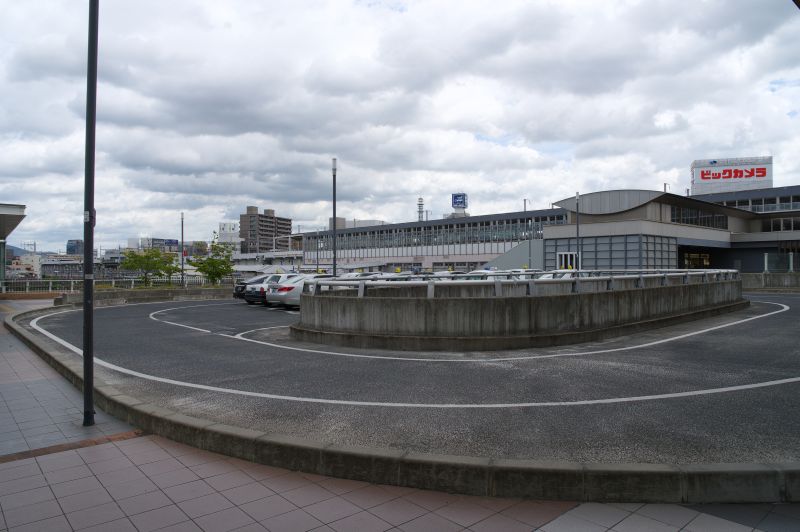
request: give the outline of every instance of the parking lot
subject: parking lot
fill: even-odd
[[[289,338],[286,326],[298,320],[297,311],[246,305],[240,301],[167,303],[100,308],[95,315],[96,339],[95,356],[116,369],[101,369],[104,378],[137,397],[147,393],[151,401],[196,416],[325,442],[398,448],[445,454],[578,461],[631,462],[731,462],[796,461],[800,456],[800,422],[794,413],[800,404],[800,351],[796,343],[798,295],[756,295],[749,309],[724,316],[588,345],[517,351],[441,353],[397,352],[338,348],[298,343]],[[69,311],[39,319],[34,325],[73,346],[81,347],[80,312]]]

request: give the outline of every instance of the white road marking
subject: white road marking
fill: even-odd
[[[675,336],[638,345],[607,349],[579,352],[562,352],[547,354],[510,357],[459,359],[420,357],[400,357],[336,352],[288,346],[247,338],[243,336],[263,329],[254,329],[237,334],[232,338],[282,349],[311,353],[356,358],[425,362],[461,363],[503,362],[566,357],[584,356],[619,352],[650,347],[678,340],[737,325],[754,320],[763,318],[787,311],[791,308],[784,304],[762,301],[757,302],[780,306],[781,309],[765,314],[744,319]]]
[[[156,318],[155,316],[163,312],[188,308],[205,307],[213,306],[230,305],[235,303],[226,302],[228,303],[222,303],[198,305],[190,305],[158,310],[149,314],[149,318],[159,322],[177,326],[205,333],[211,333],[210,330],[195,327],[187,325]]]
[[[757,389],[800,382],[800,377],[796,377],[770,381],[725,387],[660,394],[588,400],[535,402],[477,404],[473,403],[458,404],[448,403],[409,403],[341,400],[271,394],[210,386],[164,378],[135,371],[112,364],[95,357],[94,361],[98,365],[117,372],[155,382],[195,389],[251,397],[296,402],[334,405],[406,408],[447,409],[496,409],[546,407],[563,407],[626,403],[701,396]],[[82,350],[40,327],[37,322],[45,317],[72,311],[70,310],[38,317],[31,321],[32,327],[52,340],[82,357]],[[705,329],[704,331],[714,330],[789,310],[789,306],[777,304],[784,307],[782,310],[724,325]],[[700,331],[679,336],[686,337],[701,333]]]

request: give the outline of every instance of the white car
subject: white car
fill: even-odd
[[[309,275],[301,275],[293,277],[277,283],[271,283],[268,288],[265,294],[265,304],[269,305],[273,303],[280,304],[287,306],[300,306],[300,297],[303,291],[305,282],[312,279],[332,278],[332,275],[322,274],[313,274]]]
[[[268,289],[271,284],[278,283],[300,276],[302,274],[294,273],[290,273],[286,274],[272,274],[265,278],[262,282],[254,284],[248,284],[245,289],[244,298],[248,304],[252,305],[258,302],[264,304],[268,304],[265,297]]]
[[[543,273],[535,275],[535,279],[568,279],[590,277],[590,273],[586,271],[566,270],[554,270]]]

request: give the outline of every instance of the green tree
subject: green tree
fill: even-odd
[[[188,259],[188,263],[193,266],[201,273],[205,275],[212,284],[218,284],[223,277],[231,275],[233,271],[232,253],[230,249],[224,245],[219,243],[216,231],[210,246],[210,251],[208,257]]]
[[[172,276],[176,274],[181,272],[181,267],[174,262],[174,258],[173,260],[172,257],[170,263],[161,271],[169,280],[169,284],[172,285]]]
[[[124,253],[124,257],[120,265],[122,269],[139,272],[142,276],[145,286],[150,286],[152,276],[163,274],[172,264],[173,260],[171,256],[164,253],[160,250],[156,248],[149,248],[141,252],[133,251],[128,251]]]

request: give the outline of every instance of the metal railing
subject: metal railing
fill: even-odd
[[[424,297],[429,299],[437,297],[500,297],[558,295],[568,293],[612,291],[616,290],[650,288],[665,286],[697,284],[735,280],[739,279],[739,270],[670,270],[583,271],[559,272],[565,274],[559,278],[547,277],[555,272],[542,272],[531,274],[520,274],[516,277],[508,272],[487,272],[485,279],[466,279],[458,275],[440,275],[419,279],[399,281],[390,278],[373,280],[347,280],[309,279],[304,284],[304,293],[314,296],[368,297],[369,293],[390,297]]]
[[[762,205],[757,205],[738,207],[739,209],[749,210],[753,212],[775,212],[796,210],[800,210],[800,202],[794,202],[790,203],[782,203]]]
[[[83,290],[83,280],[77,279],[47,279],[39,280],[30,279],[26,280],[6,280],[0,284],[0,293],[75,293]],[[181,282],[179,278],[158,277],[150,279],[147,286],[141,278],[131,279],[97,279],[93,280],[95,290],[112,289],[165,288],[181,288]],[[185,277],[184,287],[195,287],[214,286],[206,278],[190,277]],[[224,278],[218,286],[228,286],[232,287],[235,281],[232,277]]]

